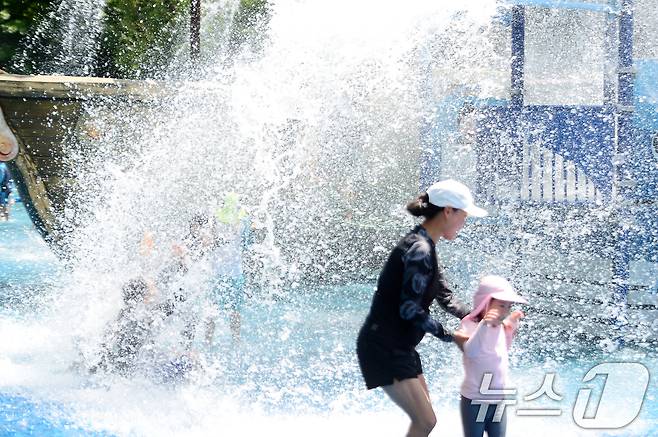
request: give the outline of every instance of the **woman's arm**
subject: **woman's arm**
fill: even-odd
[[[438,290],[436,300],[445,311],[460,319],[462,319],[469,314],[469,308],[456,297],[443,276],[442,272],[438,268],[437,272]]]
[[[443,341],[452,341],[452,335],[446,332],[441,324],[437,321],[431,318],[428,313],[423,309],[422,304],[423,297],[427,290],[433,275],[431,247],[426,241],[418,240],[408,250],[402,258],[404,267],[400,304],[400,315],[402,319],[410,321],[418,328],[424,331],[432,334]]]
[[[453,340],[458,347],[463,353],[466,342],[469,340],[469,336],[464,330],[460,329],[453,333]]]

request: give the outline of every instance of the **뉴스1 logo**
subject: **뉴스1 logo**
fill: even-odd
[[[618,429],[630,424],[638,415],[643,403],[649,381],[649,371],[643,364],[626,362],[601,363],[591,369],[583,378],[583,382],[590,382],[598,375],[606,375],[604,390],[601,394],[595,409],[596,413],[591,417],[586,414],[588,403],[595,401],[590,398],[592,388],[581,388],[578,393],[572,413],[574,421],[582,428],[595,429]],[[622,392],[625,398],[621,401],[618,396]]]
[[[596,365],[587,372],[580,383],[591,383],[599,374],[605,378],[602,392],[594,395],[595,388],[591,386],[581,386],[573,403],[572,418],[579,427],[587,429],[618,429],[629,425],[638,415],[643,405],[649,381],[649,371],[643,364],[631,362],[610,362]],[[479,405],[476,422],[484,422],[489,407],[495,407],[493,422],[500,422],[507,407],[517,406],[517,388],[491,389],[492,373],[484,373],[479,392],[483,395],[494,395],[500,397],[497,402],[475,399],[470,401],[472,405]],[[523,397],[525,403],[535,401],[541,397],[546,397],[553,401],[553,407],[516,408],[516,416],[562,416],[562,408],[554,403],[563,401],[564,396],[556,391],[555,386],[556,373],[546,373],[539,389]]]

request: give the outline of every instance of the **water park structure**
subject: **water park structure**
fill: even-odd
[[[444,138],[451,137],[471,151],[472,182],[480,199],[493,210],[496,224],[483,223],[486,233],[491,225],[513,237],[519,274],[536,279],[526,287],[549,290],[536,297],[536,311],[594,336],[602,323],[611,332],[628,328],[640,333],[637,342],[656,340],[656,296],[658,269],[658,204],[658,88],[658,35],[646,17],[651,15],[651,1],[574,2],[539,0],[507,2],[496,19],[504,37],[499,48],[510,62],[502,71],[490,73],[505,92],[489,96],[462,85],[436,99],[432,76],[441,74],[440,68],[428,66],[425,86],[427,103],[437,109],[419,135],[425,151],[420,158],[423,169],[420,186],[441,176],[441,164],[455,154]],[[0,124],[3,144],[3,161],[8,159],[33,222],[47,241],[56,249],[64,237],[57,221],[66,208],[77,208],[67,200],[75,187],[75,171],[68,157],[75,143],[93,147],[94,139],[104,134],[98,119],[86,111],[91,104],[105,108],[105,114],[122,101],[151,101],[162,94],[163,86],[154,82],[93,78],[0,74],[0,106],[5,123]],[[569,216],[597,222],[580,236],[560,232],[560,221]],[[524,236],[532,234],[541,238],[551,249],[524,251]],[[550,218],[540,227],[527,215],[541,210]],[[515,216],[524,217],[513,224],[508,219]],[[523,272],[521,266],[531,266],[535,271]],[[534,258],[537,262],[521,262],[524,257]]]

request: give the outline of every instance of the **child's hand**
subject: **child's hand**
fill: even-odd
[[[499,308],[495,307],[490,307],[486,313],[483,319],[488,326],[495,327],[499,326],[507,315]]]
[[[515,310],[508,316],[509,320],[513,322],[514,323],[518,323],[520,320],[521,319],[525,317],[524,313],[523,312],[519,310]]]
[[[520,320],[525,317],[524,313],[523,312],[519,310],[514,310],[504,321],[505,328],[517,330],[518,326]]]

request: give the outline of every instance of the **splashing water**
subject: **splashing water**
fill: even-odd
[[[93,126],[100,136],[78,138],[69,148],[80,188],[62,209],[61,225],[68,229],[68,252],[61,262],[48,257],[46,267],[31,261],[29,271],[42,273],[35,285],[18,279],[28,300],[10,299],[1,311],[0,392],[10,395],[9,405],[25,405],[24,422],[38,432],[30,413],[56,429],[129,435],[263,435],[402,435],[408,419],[379,391],[365,392],[354,356],[354,339],[369,305],[374,279],[390,246],[412,223],[401,207],[419,190],[420,131],[426,119],[433,116],[426,87],[428,62],[443,66],[432,78],[435,99],[469,83],[487,98],[505,92],[507,85],[494,77],[508,54],[495,50],[500,31],[491,25],[495,2],[474,0],[466,3],[421,1],[406,5],[369,1],[281,2],[274,5],[261,51],[239,50],[229,64],[221,54],[200,66],[201,79],[168,84],[166,97],[148,106],[117,105],[113,100],[90,103],[79,125]],[[193,342],[199,364],[183,381],[162,378],[162,364],[179,352],[183,320],[206,317],[215,306],[208,294],[210,275],[203,268],[186,278],[187,302],[157,329],[154,342],[132,376],[83,370],[97,363],[105,330],[122,308],[121,286],[134,277],[150,277],[171,262],[172,245],[180,244],[196,214],[214,214],[228,192],[237,193],[251,220],[254,243],[244,259],[249,297],[244,304],[241,342],[232,341],[227,312],[220,307],[216,337],[210,347],[203,342],[200,322]],[[540,385],[543,372],[557,371],[564,382],[561,391],[572,402],[585,371],[601,360],[641,361],[656,369],[654,356],[622,349],[611,355],[579,354],[572,342],[565,353],[547,354],[547,345],[519,344],[514,354],[512,374],[525,395]],[[457,408],[461,366],[458,351],[428,339],[420,349],[439,421],[436,435],[454,435],[461,431]],[[439,251],[455,282],[469,287],[484,269],[502,264],[479,252],[474,242],[462,241],[472,253],[460,263],[450,256],[455,245],[443,245]],[[577,428],[570,419],[571,402],[560,419],[516,418],[509,424],[509,435],[523,435],[530,425],[540,434],[597,435]],[[645,410],[636,421],[617,435],[644,435],[658,424],[655,414]],[[152,235],[154,248],[149,257],[139,254],[144,234]],[[45,253],[39,242],[25,237],[30,256]],[[173,296],[177,287],[162,287],[163,300]]]
[[[106,4],[106,0],[62,0],[48,15],[33,32],[25,43],[24,47],[15,60],[15,67],[20,71],[26,71],[50,74],[63,74],[75,76],[87,76],[93,74],[96,63],[96,54],[99,47],[98,39],[104,29],[104,11]]]

